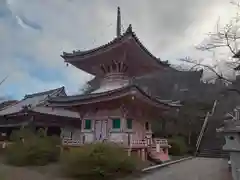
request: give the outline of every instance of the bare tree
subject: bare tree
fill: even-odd
[[[192,64],[192,65],[189,70],[190,70],[190,71],[194,69],[203,68],[208,70],[214,73],[217,78],[222,80],[226,83],[232,83],[233,81],[225,77],[224,76],[222,71],[218,71],[217,68],[218,64],[212,65],[214,66],[208,65],[203,63],[204,59],[196,60],[193,59],[189,57],[185,57],[187,58],[181,58],[180,61],[190,64]]]
[[[220,24],[220,19],[218,20],[215,31],[208,33],[206,38],[201,44],[196,47],[197,50],[213,52],[215,56],[216,52],[217,53],[216,49],[226,50],[226,52],[228,52],[231,57],[235,58],[230,61],[226,61],[226,65],[232,69],[236,69],[237,66],[240,70],[240,50],[238,46],[239,46],[240,38],[240,3],[236,1],[231,1],[230,3],[235,7],[237,11],[235,16],[230,19],[229,23],[226,24],[222,26]],[[192,58],[186,57],[188,58],[179,59],[182,61],[192,65],[191,69],[200,67],[208,70],[214,73],[218,79],[220,79],[226,82],[227,83],[232,83],[233,81],[225,77],[224,78],[223,72],[221,72],[218,68],[219,65],[216,59],[216,65],[208,65],[203,63],[204,59],[196,60],[190,59]]]
[[[238,45],[240,38],[240,6],[239,2],[233,1],[230,3],[235,7],[237,8],[237,12],[235,16],[235,17],[232,18],[229,23],[225,24],[222,28],[221,25],[219,23],[220,21],[217,22],[217,27],[215,32],[211,32],[207,34],[208,36],[208,38],[203,43],[198,46],[197,45],[197,49],[205,51],[207,50],[208,51],[214,50],[217,48],[226,48],[230,51],[233,56],[238,54]]]

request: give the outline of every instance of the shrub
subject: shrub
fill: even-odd
[[[172,137],[169,141],[170,146],[171,144],[171,148],[169,150],[169,154],[175,156],[180,156],[186,154],[188,149],[184,138],[179,136],[174,136],[176,137]]]
[[[45,165],[51,162],[57,161],[59,158],[60,153],[60,149],[57,145],[56,137],[52,137],[42,136],[42,133],[34,133],[29,130],[24,129],[19,131],[14,132],[11,138],[13,141],[13,143],[7,147],[6,152],[6,160],[9,164],[18,166],[37,165]]]
[[[98,143],[94,144],[85,145],[78,149],[73,149],[65,153],[63,157],[63,169],[66,175],[74,178],[81,179],[113,179],[126,176],[129,174],[137,171],[137,158],[129,157],[125,150],[115,145],[104,143]]]

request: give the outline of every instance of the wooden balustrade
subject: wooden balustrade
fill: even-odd
[[[110,142],[125,146],[131,147],[132,148],[136,148],[147,147],[148,145],[147,141],[146,139],[142,140],[132,140],[131,139],[130,144],[125,143],[122,141],[114,141],[106,139],[102,142]],[[84,141],[80,140],[75,140],[67,138],[66,140],[65,137],[62,141],[63,146],[64,145],[71,146],[79,146],[85,144]],[[153,139],[153,144],[151,145],[159,145],[161,147],[165,146],[163,147],[169,146],[168,143],[167,139],[164,139],[157,138]]]
[[[132,140],[130,144],[130,147],[135,148],[137,148],[140,147],[138,148],[143,147],[147,147],[147,141],[145,140]]]
[[[78,146],[83,144],[81,140],[66,139],[63,139],[62,142],[63,145],[72,146]]]
[[[155,144],[160,144],[160,146],[168,146],[168,140],[166,139],[154,138]]]

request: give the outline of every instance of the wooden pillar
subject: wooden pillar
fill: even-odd
[[[145,161],[146,159],[145,155],[145,151],[144,147],[141,151],[141,157],[142,161]]]
[[[60,138],[63,139],[63,129],[65,128],[60,128],[61,132],[60,134]]]
[[[138,149],[137,152],[139,157],[141,157],[141,149]]]
[[[168,155],[168,148],[165,148],[164,151],[164,153]]]
[[[160,151],[160,144],[158,143],[156,143],[156,152],[159,153]]]
[[[48,127],[45,127],[44,130],[44,135],[47,136]]]
[[[131,156],[131,150],[133,149],[129,148],[128,149],[128,156]]]

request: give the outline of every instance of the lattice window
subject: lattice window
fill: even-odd
[[[115,129],[120,129],[121,125],[121,120],[119,119],[112,119],[112,128]]]
[[[133,125],[133,120],[131,119],[127,119],[127,129],[132,129]]]
[[[86,120],[85,121],[85,125],[84,129],[89,130],[92,128],[92,121],[88,119]]]

